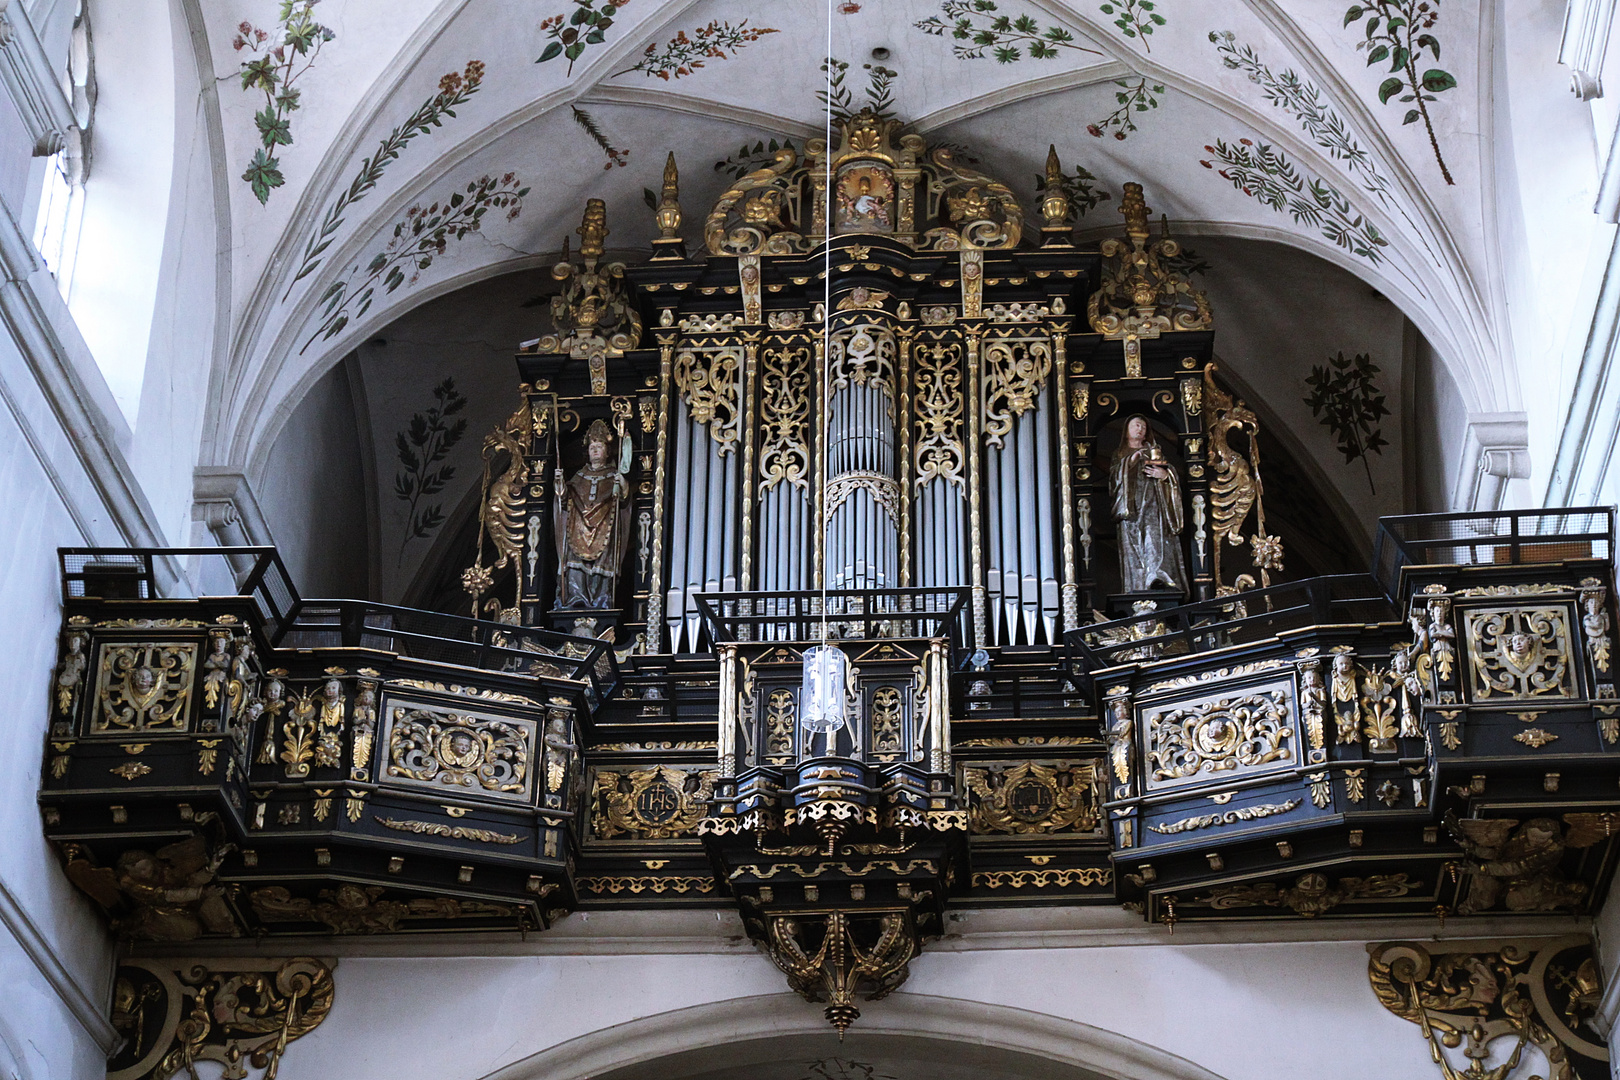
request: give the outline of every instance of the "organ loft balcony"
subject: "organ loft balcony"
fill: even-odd
[[[687,253],[674,157],[666,170],[650,258],[633,266],[608,257],[608,207],[588,201],[574,251],[557,263],[549,329],[517,350],[512,413],[487,435],[457,614],[301,596],[273,548],[62,551],[63,619],[39,800],[43,823],[70,876],[133,946],[236,936],[542,930],[575,911],[614,907],[730,909],[793,986],[843,1031],[865,1000],[891,992],[954,909],[1121,905],[1166,928],[1194,920],[1592,913],[1610,887],[1620,826],[1613,636],[1613,512],[1603,508],[1386,518],[1368,571],[1326,573],[1299,523],[1329,511],[1215,359],[1215,314],[1136,184],[1120,193],[1123,235],[1080,247],[1055,153],[1034,226],[1010,186],[868,111],[734,181],[706,214],[703,252]]]

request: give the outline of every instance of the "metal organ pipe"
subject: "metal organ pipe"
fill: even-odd
[[[672,653],[681,651],[686,604],[687,566],[686,558],[692,507],[690,487],[692,468],[691,439],[693,426],[686,403],[678,399],[676,406],[675,445],[674,461],[677,473],[673,486],[673,510],[668,589],[666,598],[665,617],[670,640],[669,646]]]
[[[1038,546],[1037,534],[1037,504],[1027,487],[1020,490],[1018,504],[1020,606],[1026,642],[1033,642],[1039,611]],[[1034,479],[1038,487],[1040,479],[1036,472],[1034,415],[1027,412],[1016,420],[1015,430],[1019,476]]]
[[[1054,466],[1050,411],[1046,406],[1057,399],[1048,391],[1038,396],[1035,414],[1037,469],[1037,483],[1036,487],[1039,529],[1039,563],[1041,615],[1047,641],[1054,644],[1058,641],[1057,628],[1061,605],[1057,568],[1056,545],[1058,541],[1054,503]]]

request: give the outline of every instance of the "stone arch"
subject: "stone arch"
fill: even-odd
[[[862,1003],[864,1013],[845,1044],[836,1043],[820,1013],[791,994],[768,995],[706,1004],[654,1015],[580,1036],[494,1070],[480,1080],[585,1080],[595,1078],[681,1077],[782,1058],[770,1051],[791,1051],[814,1037],[826,1056],[848,1056],[857,1050],[880,1049],[885,1041],[913,1056],[921,1049],[1001,1057],[1004,1063],[1022,1065],[1024,1071],[1008,1075],[1036,1077],[1043,1066],[1052,1075],[1080,1076],[1088,1080],[1224,1080],[1214,1072],[1158,1048],[1088,1024],[1042,1013],[930,995],[899,993],[878,1004]]]

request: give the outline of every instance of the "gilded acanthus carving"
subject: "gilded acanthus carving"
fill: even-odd
[[[1294,760],[1288,690],[1279,687],[1243,695],[1209,700],[1161,712],[1150,720],[1148,766],[1153,782],[1176,782],[1208,774],[1215,774]]]
[[[1449,813],[1444,823],[1468,858],[1460,870],[1469,878],[1467,896],[1456,906],[1459,914],[1467,915],[1496,908],[1498,904],[1515,913],[1582,909],[1589,891],[1587,884],[1566,879],[1559,868],[1566,849],[1589,847],[1620,831],[1620,813],[1565,813],[1562,824],[1549,816],[1521,820],[1516,818],[1460,819]]]
[[[760,490],[762,494],[784,481],[808,493],[809,488],[809,394],[811,355],[807,348],[767,347],[762,352],[762,398],[761,407]]]
[[[1011,766],[963,767],[964,784],[973,794],[968,817],[970,830],[976,834],[1031,834],[1074,831],[1091,832],[1098,827],[1092,768],[1089,763],[1055,762],[1023,762]]]
[[[825,1016],[842,1034],[861,1014],[854,1002],[858,993],[870,1001],[882,998],[900,986],[909,974],[909,962],[921,947],[910,911],[903,908],[890,910],[814,913],[773,913],[766,916],[766,944],[770,957],[785,973],[790,987],[810,1002],[826,1001]],[[812,932],[811,923],[820,923],[820,934]]]
[[[1566,608],[1553,606],[1515,607],[1507,608],[1471,609],[1464,613],[1473,680],[1471,689],[1475,700],[1575,696],[1570,662],[1570,639]]]
[[[915,448],[916,484],[919,490],[936,479],[948,481],[961,490],[965,485],[966,452],[963,443],[963,403],[959,348],[955,345],[922,343],[915,347],[914,383],[916,396],[917,435]]]
[[[249,1066],[263,1070],[264,1080],[274,1080],[288,1044],[316,1029],[329,1014],[334,997],[333,961],[300,957],[172,962],[141,958],[126,959],[118,968],[113,989],[112,1023],[124,1040],[108,1064],[108,1080],[166,1080],[177,1075],[198,1076],[197,1062],[212,1062],[223,1066],[223,1080],[246,1080]]]
[[[530,789],[536,725],[530,720],[492,717],[396,705],[390,709],[385,776],[445,790],[466,789],[490,794],[527,796]]]
[[[721,455],[736,450],[740,436],[739,377],[744,359],[742,347],[734,345],[701,346],[686,343],[675,354],[674,382],[694,422],[706,426]]]
[[[664,839],[694,834],[698,823],[705,815],[717,773],[713,771],[681,770],[663,765],[625,772],[605,770],[597,771],[595,785],[596,794],[592,809],[592,829],[596,838]]]
[[[1242,884],[1218,887],[1207,894],[1182,901],[1184,906],[1207,906],[1218,911],[1249,907],[1285,907],[1306,918],[1316,918],[1350,901],[1401,898],[1423,889],[1423,882],[1411,880],[1406,873],[1374,875],[1365,878],[1347,877],[1333,881],[1324,874],[1312,871],[1298,876],[1292,884],[1285,886],[1276,883]]]
[[[1609,1053],[1604,1036],[1592,1025],[1604,993],[1590,938],[1574,935],[1560,938],[1443,942],[1399,942],[1368,945],[1370,986],[1381,1004],[1393,1014],[1420,1027],[1442,1080],[1533,1080],[1531,1073],[1552,1080],[1606,1077],[1609,1071]],[[1537,1057],[1544,1060],[1548,1072],[1542,1073]],[[1540,1054],[1526,1059],[1530,1047]]]
[[[1044,338],[1022,339],[993,338],[985,341],[982,351],[985,383],[983,428],[986,442],[991,446],[1002,447],[1017,418],[1036,407],[1036,400],[1052,369],[1052,352],[1049,340]]]
[[[321,889],[314,900],[295,896],[285,887],[271,886],[255,890],[249,895],[249,901],[260,920],[267,923],[319,922],[338,934],[394,933],[402,929],[402,923],[411,920],[453,920],[471,917],[488,918],[515,918],[518,909],[508,905],[440,897],[399,900],[384,898],[386,890],[376,886],[367,887],[346,883],[334,889]]]
[[[96,701],[88,733],[94,735],[185,730],[187,706],[192,692],[198,649],[197,643],[145,642],[133,644],[102,644],[97,669]]]
[[[1198,815],[1167,824],[1149,826],[1150,831],[1165,835],[1171,835],[1208,828],[1235,824],[1288,813],[1302,805],[1300,799],[1292,799],[1283,803],[1273,804],[1262,804],[1202,815]]]

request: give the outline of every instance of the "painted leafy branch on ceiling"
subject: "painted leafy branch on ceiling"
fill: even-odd
[[[1111,18],[1113,23],[1125,37],[1139,40],[1145,51],[1152,52],[1147,38],[1152,35],[1155,27],[1166,25],[1165,17],[1157,13],[1155,0],[1109,0],[1100,5],[1099,11]]]
[[[1379,85],[1379,103],[1388,104],[1392,99],[1415,106],[1405,111],[1403,126],[1421,121],[1446,184],[1455,184],[1445,162],[1428,110],[1428,103],[1436,101],[1436,95],[1459,85],[1452,74],[1435,66],[1418,73],[1417,65],[1426,49],[1436,64],[1440,62],[1440,42],[1432,31],[1438,21],[1440,0],[1375,0],[1370,5],[1352,4],[1343,18],[1346,27],[1365,19],[1363,40],[1357,43],[1357,50],[1366,52],[1367,67],[1389,60],[1389,76]]]
[[[681,31],[660,48],[657,42],[649,43],[638,62],[614,75],[622,75],[636,71],[668,81],[692,74],[705,66],[707,59],[723,59],[737,55],[744,47],[766,35],[778,33],[778,29],[767,27],[751,27],[745,19],[737,24],[716,20],[691,32]]]
[[[574,63],[590,46],[604,44],[607,30],[613,25],[615,14],[630,0],[614,0],[598,7],[598,0],[574,0],[575,6],[571,12],[550,16],[540,23],[541,34],[549,39],[535,63],[543,63],[561,57],[569,61],[568,74],[571,75]]]
[[[1230,31],[1209,33],[1209,40],[1216,48],[1226,68],[1239,71],[1260,88],[1267,102],[1289,114],[1306,134],[1333,159],[1342,163],[1345,169],[1367,193],[1373,196],[1387,209],[1393,209],[1405,219],[1413,232],[1427,248],[1428,242],[1403,205],[1391,191],[1392,184],[1371,152],[1362,146],[1328,97],[1316,84],[1289,68],[1275,73],[1251,46],[1240,43]]]
[[[571,115],[575,122],[604,153],[608,157],[603,170],[627,166],[629,158],[629,151],[618,147],[612,142],[591,113],[571,103],[570,104]]]
[[[241,177],[262,205],[266,203],[272,190],[286,183],[276,153],[278,146],[292,146],[291,114],[299,108],[302,91],[294,83],[314,65],[323,44],[334,39],[334,32],[314,19],[313,9],[320,0],[282,0],[276,24],[270,32],[245,21],[239,24],[232,48],[244,55],[238,72],[242,91],[262,91],[265,106],[253,115],[261,145]]]
[[[521,211],[523,198],[530,192],[511,172],[499,178],[486,175],[428,206],[412,205],[394,227],[388,244],[368,263],[355,289],[350,287],[354,274],[331,285],[321,298],[323,323],[304,345],[304,350],[317,338],[326,340],[338,335],[353,319],[363,316],[374,301],[379,284],[385,295],[412,284],[451,243],[480,231],[483,219],[490,210],[504,210],[506,220],[515,219]]]
[[[880,119],[892,119],[894,114],[893,86],[899,72],[881,65],[863,63],[862,68],[868,74],[865,106],[856,106],[853,91],[845,84],[850,63],[830,56],[823,59],[820,70],[828,75],[825,86],[817,92],[817,98],[834,120],[848,122],[863,108],[869,108]]]
[[[1382,250],[1388,243],[1373,224],[1355,210],[1341,192],[1328,181],[1301,172],[1281,150],[1243,137],[1230,145],[1221,139],[1203,149],[1212,156],[1199,162],[1206,168],[1214,169],[1240,191],[1275,210],[1289,214],[1296,223],[1318,229],[1330,242],[1376,264],[1383,260]]]
[[[1372,362],[1369,354],[1358,354],[1348,360],[1342,352],[1330,358],[1327,365],[1313,365],[1312,371],[1305,381],[1311,390],[1303,400],[1321,424],[1328,427],[1347,465],[1358,459],[1363,462],[1370,488],[1375,492],[1368,455],[1379,453],[1388,443],[1381,430],[1381,419],[1390,414],[1384,393],[1378,389],[1375,380],[1381,369]]]
[[[954,56],[969,60],[993,57],[1000,63],[1013,63],[1025,58],[1048,60],[1058,57],[1063,49],[1103,56],[1100,50],[1081,44],[1072,32],[1058,25],[1045,25],[1029,14],[1014,15],[1003,12],[995,0],[942,0],[941,13],[918,21],[912,25],[933,36],[952,38]],[[1109,135],[1121,141],[1137,130],[1137,115],[1157,109],[1166,87],[1141,75],[1115,81],[1115,110],[1085,127],[1094,138]],[[1160,0],[1106,0],[1098,6],[1123,36],[1141,45],[1145,52],[1152,52],[1148,39],[1156,28],[1167,25],[1167,18],[1156,10]]]
[[[467,428],[467,418],[449,419],[466,407],[468,401],[455,387],[453,378],[447,378],[432,391],[437,403],[413,415],[407,428],[396,433],[396,456],[402,468],[395,476],[394,492],[397,499],[407,504],[407,527],[400,544],[399,560],[412,540],[429,538],[446,521],[441,503],[424,501],[443,492],[456,474],[455,466],[441,464],[464,435]]]
[[[343,223],[347,210],[376,187],[386,169],[416,137],[439,128],[445,120],[456,116],[455,108],[468,100],[481,87],[485,66],[481,61],[471,60],[462,72],[450,72],[440,79],[438,93],[428,99],[403,123],[394,129],[363,162],[347,188],[337,197],[306,244],[299,268],[293,279],[294,284],[311,273],[319,266]]]
[[[1080,44],[1069,30],[1054,24],[1043,26],[1029,14],[1011,15],[1002,12],[995,0],[943,0],[940,14],[919,20],[913,25],[929,34],[954,39],[953,54],[962,59],[979,59],[989,55],[1004,64],[1018,61],[1026,55],[1033,59],[1053,59],[1066,49],[1103,56],[1099,50]]]

